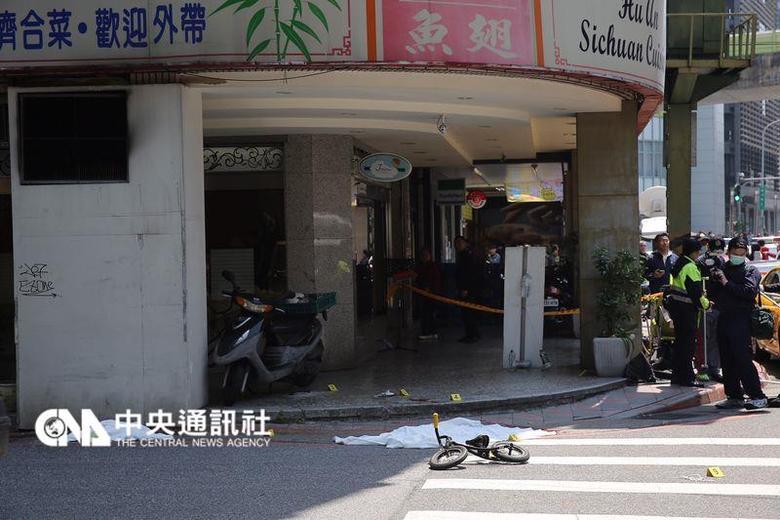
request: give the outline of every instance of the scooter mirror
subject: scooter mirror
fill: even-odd
[[[235,285],[235,276],[233,272],[227,270],[223,270],[222,273],[223,278]]]

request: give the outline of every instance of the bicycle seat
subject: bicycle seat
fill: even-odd
[[[485,448],[490,444],[489,436],[485,435],[479,435],[473,439],[465,441],[465,444],[471,446],[478,448]]]

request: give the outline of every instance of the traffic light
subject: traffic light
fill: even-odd
[[[742,185],[738,184],[734,186],[733,193],[733,197],[735,202],[740,202],[742,197],[741,195],[741,191]]]

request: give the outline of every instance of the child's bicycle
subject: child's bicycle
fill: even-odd
[[[463,444],[455,442],[451,437],[439,434],[439,413],[433,413],[433,423],[440,449],[432,456],[429,462],[430,468],[434,470],[442,470],[454,467],[462,463],[467,457],[471,453],[484,459],[515,463],[524,463],[529,460],[530,454],[528,450],[509,441],[499,441],[490,443],[488,436],[482,435]]]

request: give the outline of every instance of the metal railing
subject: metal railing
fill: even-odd
[[[742,66],[747,66],[756,55],[757,15],[752,13],[669,13],[667,26],[668,34],[668,62],[685,62],[688,67],[700,65],[711,66],[717,63],[718,68],[731,68],[745,62]]]

